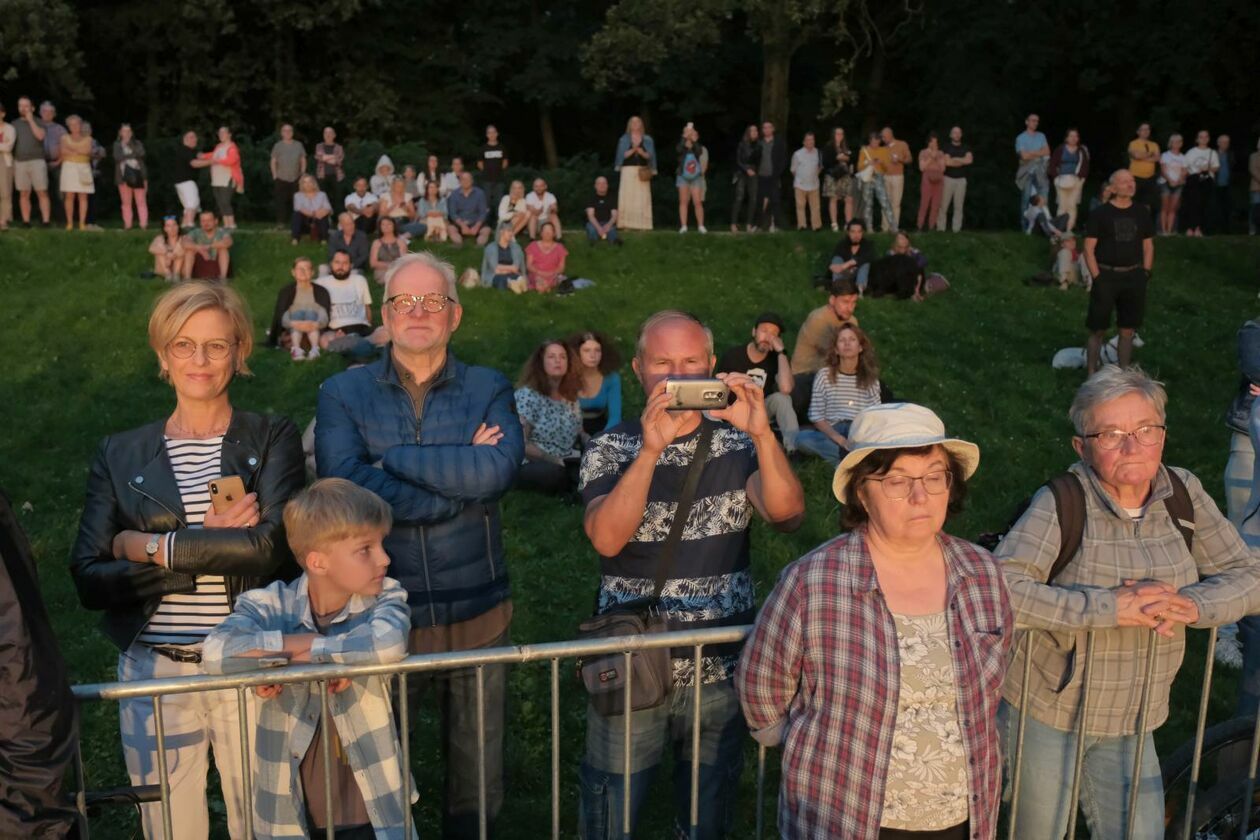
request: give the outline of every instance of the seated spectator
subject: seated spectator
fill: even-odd
[[[832,283],[827,303],[811,311],[799,330],[791,361],[792,371],[796,379],[793,391],[794,401],[798,406],[798,414],[802,414],[807,406],[815,372],[824,366],[833,346],[840,327],[847,323],[858,324],[855,311],[859,298],[857,287],[853,280],[843,279]]]
[[[497,239],[486,246],[481,267],[481,285],[500,290],[509,289],[519,294],[527,290],[527,282],[525,278],[526,264],[524,253],[515,239],[512,228],[508,225],[500,225]]]
[[[529,244],[525,250],[529,289],[545,293],[555,288],[564,277],[568,253],[564,245],[556,240],[555,226],[550,222],[543,224],[540,232],[541,238]]]
[[[785,451],[790,454],[795,451],[799,425],[791,394],[795,384],[788,356],[781,337],[785,325],[779,314],[767,311],[757,316],[751,331],[752,341],[727,349],[718,359],[715,373],[742,373],[762,389],[767,413],[778,426]]]
[[[1023,228],[1025,234],[1030,234],[1035,231],[1048,239],[1054,239],[1065,235],[1068,228],[1069,216],[1065,213],[1055,217],[1051,217],[1044,197],[1039,194],[1035,194],[1030,197],[1028,207],[1025,211],[1023,217],[1024,221]]]
[[[437,155],[430,154],[427,159],[426,166],[423,172],[419,175],[418,180],[419,192],[421,196],[425,195],[425,190],[430,183],[439,185],[440,197],[445,198],[447,194],[441,191],[443,176],[440,167],[440,162]]]
[[[297,245],[302,236],[308,232],[320,242],[327,241],[329,230],[329,222],[332,212],[332,207],[326,194],[319,190],[318,180],[312,175],[306,174],[300,178],[298,191],[294,194],[291,227],[292,244]]]
[[[523,182],[515,179],[510,185],[508,194],[503,197],[499,204],[497,216],[500,225],[509,225],[514,236],[518,235],[528,224],[530,216],[525,200],[525,188]]]
[[[417,204],[417,219],[425,225],[424,242],[446,242],[448,238],[448,210],[446,198],[441,196],[439,182],[431,180],[425,182],[424,191],[424,196]]]
[[[408,245],[407,240],[398,236],[396,232],[396,222],[393,217],[385,216],[379,220],[379,236],[372,244],[370,253],[369,262],[374,278],[379,284],[383,284],[386,273],[393,262],[408,251]]]
[[[461,189],[461,177],[465,171],[462,157],[456,156],[451,158],[451,170],[443,174],[440,181],[441,190],[440,190],[442,198],[448,198]]]
[[[875,251],[871,242],[864,239],[865,224],[860,219],[851,219],[846,226],[846,236],[837,245],[830,261],[829,268],[833,280],[850,279],[856,284],[859,294],[865,289],[868,279],[870,263],[875,259]]]
[[[321,336],[321,347],[326,348],[335,339],[351,335],[367,338],[373,334],[372,317],[372,300],[369,286],[364,276],[352,269],[349,252],[339,251],[332,256],[330,267],[331,275],[318,277],[314,282],[327,290],[330,300],[328,328]]]
[[[856,447],[831,480],[832,493],[843,506],[841,525],[846,531],[787,566],[758,616],[735,675],[736,691],[754,738],[765,746],[784,746],[777,829],[784,838],[946,839],[995,838],[1002,788],[1002,742],[994,715],[1014,631],[1008,596],[996,563],[988,552],[943,530],[947,520],[960,510],[980,457],[975,444],[947,436],[941,420],[927,408],[905,403],[868,409],[852,424]],[[1023,840],[1055,836],[1047,831],[1013,835]],[[805,761],[788,761],[786,756],[809,756]]]
[[[295,259],[291,272],[293,282],[280,289],[278,293],[269,334],[269,343],[274,347],[283,346],[287,341],[292,358],[296,361],[319,358],[321,331],[327,327],[332,306],[328,290],[324,287],[313,283],[314,266],[309,258],[302,256]]]
[[[484,246],[488,241],[491,233],[485,222],[488,210],[484,191],[474,185],[471,173],[463,172],[460,175],[460,188],[446,199],[451,223],[448,230],[450,241],[457,246],[461,246],[465,236],[474,239],[479,246]]]
[[[393,220],[396,235],[406,238],[414,237],[423,237],[426,231],[425,225],[417,220],[417,210],[406,192],[406,181],[400,177],[396,177],[392,180],[388,194],[380,199],[378,215],[381,219],[388,217]],[[378,228],[381,223],[378,218]]]
[[[1260,610],[1260,564],[1193,473],[1164,464],[1167,391],[1138,368],[1106,365],[1077,390],[1069,411],[1074,433],[1071,442],[1080,459],[1061,480],[1077,486],[1075,533],[1069,533],[1056,499],[1062,495],[1043,485],[995,550],[1009,590],[1015,625],[1023,630],[1027,643],[1017,643],[1004,683],[997,719],[1012,746],[1017,731],[1024,735],[1018,754],[1007,753],[1008,770],[1022,764],[1014,837],[1049,838],[1068,828],[1074,767],[1081,767],[1080,802],[1092,837],[1163,837],[1165,830],[1165,799],[1153,732],[1170,717],[1170,689],[1185,656],[1187,627],[1211,628]],[[1086,631],[1093,634],[1092,680],[1086,697],[1079,677]],[[1077,741],[1077,722],[1088,707],[1090,734],[1083,746]],[[1060,548],[1070,543],[1077,549],[1060,565]],[[1134,754],[1140,748],[1144,757],[1135,780]],[[1024,680],[1026,656],[1031,656],[1030,682]]]
[[[417,201],[423,193],[418,178],[418,172],[414,165],[409,164],[404,167],[403,175],[403,179],[406,197],[413,202]]]
[[[859,412],[882,402],[878,363],[872,343],[866,333],[851,322],[840,327],[833,349],[827,358],[827,366],[815,374],[809,407],[808,418],[815,428],[801,430],[797,436],[796,445],[799,451],[819,456],[835,468],[851,448],[847,437],[850,425]]]
[[[345,250],[350,256],[352,270],[365,271],[369,265],[370,249],[367,234],[356,225],[355,217],[351,211],[345,211],[338,216],[338,228],[329,235],[327,258],[331,264],[332,256],[339,250]]]
[[[548,339],[537,347],[524,366],[514,397],[525,440],[525,458],[517,477],[517,487],[549,493],[566,493],[576,489],[580,453],[577,447],[582,429],[582,415],[577,401],[581,377],[565,343]]]
[[[919,301],[924,299],[923,286],[927,261],[920,251],[913,247],[907,233],[900,231],[894,237],[893,246],[885,256],[871,264],[865,295],[872,298],[888,296]]]
[[[619,371],[621,359],[615,345],[609,337],[597,331],[586,331],[572,336],[567,343],[570,349],[570,357],[577,360],[580,374],[579,405],[582,414],[583,434],[589,437],[618,425],[622,419],[622,386]]]
[[[623,241],[618,237],[617,226],[618,211],[615,198],[609,195],[609,185],[605,176],[598,176],[595,181],[593,194],[586,207],[586,220],[585,227],[588,239],[591,244],[601,241],[606,241],[621,245]]]
[[[395,168],[391,158],[383,153],[378,160],[369,184],[371,192],[379,199],[383,198],[388,195],[395,175]]]
[[[554,227],[555,239],[561,239],[562,235],[558,214],[557,200],[553,194],[547,190],[547,182],[541,178],[536,178],[533,183],[532,191],[525,197],[526,206],[529,212],[528,225],[529,234],[531,239],[538,239],[541,235],[541,225],[551,223]]]
[[[242,594],[231,613],[208,637],[203,648],[207,673],[222,673],[232,660],[281,656],[292,662],[333,662],[343,666],[391,663],[405,659],[411,623],[406,591],[397,580],[385,576],[391,561],[382,544],[394,519],[389,504],[376,494],[341,478],[328,478],[299,493],[284,508],[285,535],[304,574],[289,584],[282,581]],[[398,733],[393,725],[392,682],[389,676],[363,676],[329,681],[328,693],[345,693],[346,703],[325,699],[323,682],[259,686],[257,771],[253,780],[255,812],[263,837],[286,833],[283,827],[305,827],[305,836],[333,835],[344,838],[404,837],[405,810],[419,797],[413,790],[406,805],[399,794],[405,773]],[[313,722],[322,706],[327,712],[325,732]],[[284,744],[284,749],[268,750],[264,744]]]
[[[167,216],[163,218],[162,231],[151,243],[148,250],[154,257],[154,266],[151,276],[160,277],[171,282],[186,279],[183,274],[185,251],[185,244],[180,232],[179,221],[176,216]]]
[[[233,243],[233,238],[227,230],[219,226],[215,212],[204,209],[199,215],[199,226],[188,233],[185,238],[182,276],[187,279],[215,279],[226,282],[231,273],[230,249]]]
[[[344,203],[346,211],[352,214],[357,228],[366,235],[371,235],[374,231],[379,208],[379,198],[368,189],[368,180],[361,177],[355,180],[352,193],[346,196]]]

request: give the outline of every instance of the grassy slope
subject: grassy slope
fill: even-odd
[[[80,608],[64,566],[76,527],[88,462],[100,437],[159,417],[172,405],[145,342],[146,313],[159,286],[135,278],[145,264],[145,238],[139,234],[67,234],[19,231],[0,237],[0,294],[16,308],[0,337],[0,356],[8,360],[0,377],[0,481],[18,506],[29,501],[33,509],[21,515],[41,563],[45,596],[76,682],[112,679],[116,653],[95,629],[95,618]],[[933,235],[918,242],[954,290],[922,305],[889,301],[863,301],[858,314],[878,346],[885,378],[901,397],[933,406],[953,432],[979,442],[984,453],[967,510],[950,528],[967,537],[1003,523],[1016,501],[1072,460],[1065,411],[1082,374],[1049,368],[1054,350],[1081,343],[1085,295],[1024,287],[1021,279],[1048,262],[1045,243],[1015,234]],[[570,272],[597,280],[596,288],[568,298],[517,297],[478,290],[465,293],[466,315],[454,347],[463,358],[514,373],[538,340],[591,326],[608,331],[628,353],[642,317],[663,306],[691,309],[711,324],[721,346],[745,340],[751,315],[772,307],[796,325],[822,298],[807,282],[833,244],[831,234],[743,237],[657,234],[635,237],[620,251],[573,242]],[[1169,462],[1191,468],[1219,498],[1228,441],[1220,417],[1235,387],[1234,334],[1240,322],[1253,315],[1260,242],[1225,240],[1161,240],[1141,362],[1169,385]],[[590,604],[597,576],[593,553],[580,534],[580,509],[546,498],[512,493],[504,500],[506,537],[517,605],[514,638],[521,643],[569,637]],[[505,837],[538,836],[549,819],[546,673],[531,666],[513,673],[509,759],[511,792]],[[317,384],[342,366],[333,358],[299,366],[264,347],[251,362],[257,376],[233,385],[233,403],[242,408],[288,414],[303,425],[311,418]],[[836,532],[837,505],[829,493],[827,468],[815,462],[803,467],[809,519],[795,535],[778,535],[755,525],[754,568],[763,597],[782,566]],[[260,335],[294,251],[281,234],[252,232],[239,236],[237,286],[252,304]],[[85,754],[93,787],[121,782],[114,708],[99,703],[84,710]],[[566,678],[563,733],[566,830],[575,824],[573,767],[580,756],[583,726],[579,689]],[[1193,718],[1202,642],[1198,636],[1171,724],[1160,736],[1163,750],[1185,737]],[[438,756],[431,738],[419,738],[415,762],[422,792],[421,819],[433,824],[439,798]],[[100,837],[130,836],[131,821],[118,814],[101,825]],[[1215,719],[1232,709],[1233,689],[1227,677],[1213,701]],[[626,368],[628,412],[637,412],[643,400]],[[458,269],[479,263],[479,252],[449,251]],[[743,807],[750,824],[751,795]]]

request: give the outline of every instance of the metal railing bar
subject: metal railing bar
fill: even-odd
[[[398,693],[400,705],[399,714],[402,770],[402,782],[404,833],[405,840],[410,840],[412,833],[411,776],[409,719],[409,702],[407,673],[403,672],[398,675],[399,679],[399,689]]]
[[[395,663],[355,665],[319,664],[292,666],[270,669],[250,669],[222,675],[199,675],[138,681],[85,684],[72,688],[78,700],[118,700],[262,685],[306,683],[321,680],[436,671],[495,664],[519,664],[549,660],[697,645],[707,646],[742,641],[752,629],[751,625],[637,635],[508,646],[412,656]]]
[[[699,795],[701,723],[702,657],[702,645],[695,645],[694,652],[692,729],[692,751],[690,789],[690,840],[698,840],[699,822]]]
[[[1089,700],[1089,691],[1091,682],[1095,640],[1095,631],[1089,630],[1086,636],[1086,648],[1083,668],[1081,698],[1078,715],[1073,773],[1070,788],[1070,802],[1067,840],[1075,840],[1081,781],[1081,777],[1083,769]]]
[[[1024,651],[1025,657],[1022,675],[1018,728],[1012,758],[1012,775],[1011,782],[1012,796],[1008,819],[1008,840],[1017,840],[1016,830],[1024,754],[1023,750],[1026,733],[1029,705],[1029,686],[1031,678],[1033,636],[1034,630],[1024,630],[1025,644]]]
[[[560,834],[560,773],[559,698],[559,658],[553,658],[550,662],[551,738],[552,836],[553,840],[559,840]]]
[[[243,686],[236,689],[237,699],[239,733],[241,756],[241,778],[243,813],[245,828],[245,837],[249,840],[253,840],[254,834],[252,803],[252,780],[251,765],[249,753],[250,731],[246,690]]]
[[[164,840],[173,840],[172,818],[170,796],[170,788],[166,754],[164,723],[161,700],[160,696],[153,696],[154,719],[162,821]]]
[[[1144,753],[1146,730],[1149,714],[1150,691],[1153,678],[1158,639],[1158,635],[1152,630],[1148,635],[1148,648],[1144,674],[1140,697],[1139,715],[1136,728],[1133,772],[1129,792],[1125,840],[1132,840],[1136,824],[1136,815],[1142,783],[1141,767]]]
[[[1197,789],[1200,773],[1210,695],[1210,690],[1213,676],[1214,654],[1218,632],[1218,627],[1211,627],[1209,633],[1206,650],[1203,682],[1201,693],[1187,794],[1184,807],[1184,818],[1181,836],[1183,840],[1190,840]]]
[[[487,792],[485,742],[485,709],[484,686],[484,665],[478,665],[475,670],[477,713],[478,818],[480,840],[487,840],[488,821],[487,814]]]
[[[628,650],[624,652],[624,667],[627,675],[624,683],[623,732],[623,798],[622,821],[623,840],[632,840],[631,827],[631,734],[633,669],[632,664],[632,652]],[[657,636],[667,634],[648,634]],[[647,638],[647,635],[637,638]]]
[[[323,755],[325,810],[325,840],[335,840],[335,823],[333,806],[330,737],[328,722],[329,718],[328,683],[323,681],[316,683],[320,701],[320,724]]]

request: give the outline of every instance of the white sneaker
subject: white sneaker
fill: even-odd
[[[700,234],[707,234],[707,230],[705,226],[701,225],[697,227],[697,229]]]
[[[305,351],[299,347],[293,347],[291,350],[291,356],[294,361],[304,361],[307,357]]]
[[[837,222],[832,222],[831,225],[831,230],[834,232],[839,230],[839,227]]]
[[[687,233],[688,229],[687,226],[684,225],[679,228],[679,234],[683,234]]]
[[[312,347],[312,349],[308,352],[307,356],[307,360],[314,360],[320,357],[320,351],[318,347]]]

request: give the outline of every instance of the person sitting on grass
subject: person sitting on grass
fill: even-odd
[[[380,219],[378,228],[379,232],[378,238],[372,243],[369,261],[374,278],[378,284],[383,284],[386,273],[395,260],[408,251],[408,243],[406,239],[397,236],[397,222],[395,218],[390,216],[385,216]]]
[[[339,213],[337,229],[328,236],[327,259],[331,262],[333,255],[338,251],[344,250],[350,255],[352,270],[363,271],[368,268],[370,257],[370,247],[367,235],[357,227],[354,215],[350,211]]]
[[[422,221],[417,222],[417,212],[413,201],[407,193],[405,179],[397,175],[391,183],[389,192],[380,198],[379,205],[381,218],[389,217],[394,220],[396,234],[408,238],[414,236],[423,237],[426,229]]]
[[[485,222],[488,210],[484,191],[474,185],[472,175],[467,172],[461,172],[459,176],[460,188],[446,198],[451,224],[448,229],[449,240],[456,246],[461,246],[465,237],[475,240],[478,246],[483,246],[489,241],[490,231]]]
[[[219,226],[215,213],[210,210],[203,210],[199,215],[199,226],[191,231],[185,236],[182,276],[189,279],[215,279],[226,282],[231,272],[230,249],[233,243],[233,238],[228,230]]]
[[[617,226],[618,212],[615,199],[609,195],[609,186],[606,177],[598,176],[594,184],[594,192],[586,207],[586,231],[589,243],[594,244],[599,241],[607,241],[621,246],[622,242],[618,235]]]
[[[1035,194],[1030,197],[1028,207],[1024,214],[1024,234],[1031,234],[1035,231],[1048,239],[1053,239],[1064,236],[1068,229],[1069,216],[1065,213],[1055,217],[1051,217],[1044,197],[1039,194]]]
[[[500,225],[510,225],[514,237],[528,226],[531,215],[525,202],[525,188],[523,182],[515,179],[510,185],[508,194],[502,198],[497,209],[497,216]]]
[[[622,383],[619,373],[621,358],[613,341],[606,335],[597,331],[585,331],[574,335],[567,342],[581,375],[581,386],[579,392],[579,405],[582,411],[584,434],[589,437],[622,423]]]
[[[327,240],[329,232],[329,220],[332,214],[332,207],[326,194],[319,189],[318,181],[313,175],[305,174],[300,177],[298,190],[293,197],[293,210],[291,222],[291,232],[292,244],[296,246],[301,238],[308,233],[321,242]]]
[[[326,350],[335,339],[351,336],[367,338],[373,334],[371,292],[364,276],[352,270],[349,254],[344,251],[339,251],[333,255],[330,268],[331,276],[322,276],[315,280],[316,284],[326,289],[330,297],[328,330],[321,335],[321,345]]]
[[[313,272],[312,261],[306,256],[295,258],[291,273],[294,282],[282,288],[278,293],[268,340],[273,347],[282,346],[287,335],[292,358],[296,361],[319,358],[321,331],[327,327],[332,306],[330,295],[327,289],[312,282]]]
[[[925,299],[923,289],[927,260],[919,250],[913,246],[907,232],[900,231],[894,236],[893,247],[882,257],[871,264],[865,295],[873,298],[887,296],[918,301]]]
[[[424,197],[417,203],[417,219],[425,225],[424,242],[446,242],[448,238],[448,212],[446,199],[440,195],[440,185],[438,181],[430,180],[424,184]]]
[[[562,238],[562,233],[558,215],[558,204],[555,195],[548,191],[546,181],[541,178],[534,179],[532,191],[524,197],[529,212],[528,227],[530,238],[537,239],[541,237],[541,227],[549,223],[553,225],[556,240]]]
[[[848,429],[854,418],[864,409],[882,403],[878,363],[873,345],[864,331],[852,324],[846,324],[840,328],[826,366],[815,375],[809,407],[808,418],[815,428],[801,430],[796,437],[796,448],[800,451],[819,456],[835,468],[849,450]]]
[[[829,270],[833,281],[843,279],[849,279],[855,281],[859,294],[866,289],[870,267],[876,256],[873,244],[864,238],[866,227],[860,219],[853,219],[846,226],[846,236],[837,244],[829,264]]]
[[[356,227],[367,235],[374,231],[379,208],[379,197],[368,190],[368,179],[361,177],[355,180],[351,194],[347,195],[344,201],[345,210],[351,213],[354,218]]]
[[[180,232],[179,219],[174,215],[164,217],[161,231],[150,244],[148,251],[154,258],[153,270],[142,275],[146,279],[160,277],[171,282],[185,279],[183,272],[185,252],[184,240]]]
[[[529,289],[545,293],[552,291],[564,277],[568,253],[564,245],[557,241],[557,230],[551,222],[545,222],[540,229],[540,239],[529,244],[525,250]]]
[[[391,561],[382,544],[392,525],[392,510],[379,496],[344,479],[327,477],[299,493],[284,508],[285,535],[304,573],[291,583],[278,582],[241,594],[228,617],[207,637],[202,658],[208,673],[234,672],[266,657],[283,657],[291,663],[354,665],[394,663],[406,658],[411,616],[405,589],[386,573]],[[327,700],[319,697],[324,684],[257,685],[258,709],[256,771],[253,775],[254,829],[258,837],[320,836],[332,826],[338,838],[404,837],[405,806],[400,795],[406,773],[392,709],[390,676],[329,679]],[[323,724],[316,721],[325,701],[328,715]],[[414,785],[409,785],[412,803],[419,799]]]
[[[576,488],[580,455],[579,440],[582,429],[582,416],[578,403],[581,375],[567,346],[559,340],[544,340],[533,352],[523,368],[514,399],[525,439],[525,458],[517,477],[517,487],[548,493],[564,494]]]
[[[488,244],[484,251],[480,275],[482,286],[502,290],[510,289],[519,294],[527,290],[527,283],[525,279],[526,261],[524,253],[515,239],[512,226],[504,224],[499,227],[496,240]]]

